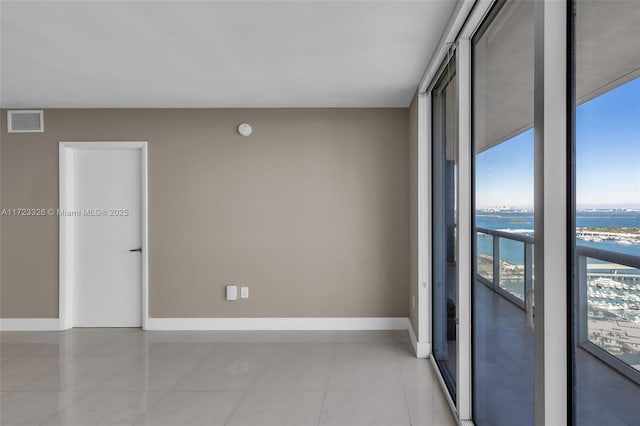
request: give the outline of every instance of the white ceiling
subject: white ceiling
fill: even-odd
[[[410,101],[423,71],[437,44],[455,6],[456,0],[391,1],[113,1],[34,1],[0,0],[1,45],[0,106],[8,107],[406,107]]]

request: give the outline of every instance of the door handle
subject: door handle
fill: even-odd
[[[129,252],[142,252],[142,248],[140,247],[141,248],[134,249],[130,249]]]

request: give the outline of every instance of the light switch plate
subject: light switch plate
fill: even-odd
[[[244,299],[248,299],[249,297],[249,288],[247,287],[241,287],[241,298]]]

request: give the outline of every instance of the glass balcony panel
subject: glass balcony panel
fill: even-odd
[[[504,238],[500,238],[500,256],[499,260],[500,264],[499,273],[499,287],[524,302],[525,287],[524,242]]]
[[[493,236],[479,232],[477,234],[477,272],[480,277],[486,280],[490,283],[492,283],[494,278],[493,275],[493,260],[494,256],[493,251]]]
[[[587,340],[640,372],[640,270],[623,265],[608,262],[592,258],[587,258]]]

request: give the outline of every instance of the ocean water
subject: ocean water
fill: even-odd
[[[588,273],[589,291],[589,316],[603,320],[626,319],[640,324],[640,270],[617,268],[612,269],[610,263],[595,259],[587,259],[590,265]],[[533,212],[501,211],[497,212],[477,211],[476,216],[476,227],[506,231],[532,236],[534,227]],[[604,228],[609,227],[632,228],[640,228],[640,211],[579,211],[576,216],[576,225],[580,228]],[[628,254],[640,257],[640,243],[627,244],[614,240],[588,241],[577,239],[577,246],[587,246],[609,251]],[[502,264],[500,286],[522,300],[524,296],[524,284],[522,272],[508,272],[513,266]],[[502,238],[500,242],[500,259],[512,265],[524,265],[524,243]],[[479,233],[477,240],[477,254],[493,256],[493,238]],[[487,268],[491,268],[491,261],[487,257],[478,260],[478,269],[480,274],[487,274]],[[601,281],[612,280],[626,288],[602,287]]]
[[[510,211],[488,212],[478,210],[475,217],[477,227],[515,232],[528,235],[533,235],[534,223],[533,212]],[[640,211],[599,211],[579,211],[576,216],[576,226],[581,228],[630,227],[640,228]],[[579,240],[576,242],[579,245],[638,256],[640,256],[640,244],[622,244],[616,241],[606,240],[599,242]],[[501,258],[513,263],[521,263],[523,256],[521,252],[523,244],[514,242],[501,245]],[[492,249],[491,238],[478,238],[478,253],[491,253]]]

